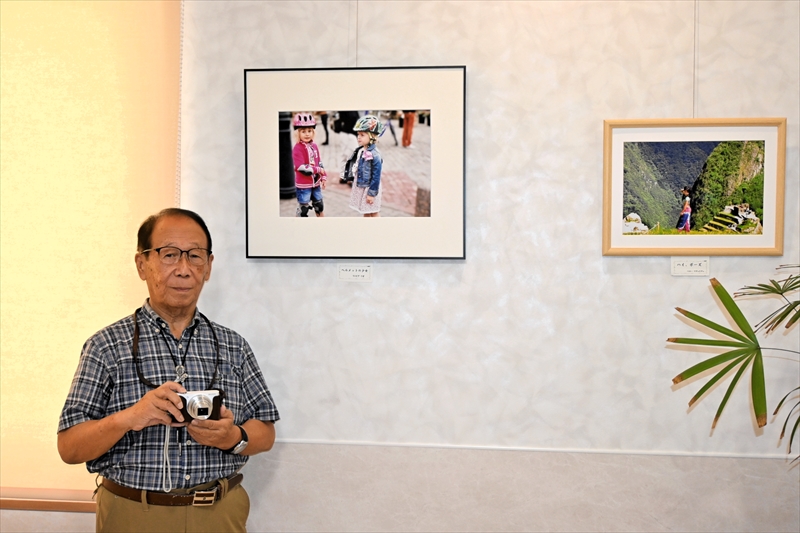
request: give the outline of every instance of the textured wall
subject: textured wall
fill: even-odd
[[[676,304],[721,319],[706,278],[672,278],[668,258],[601,257],[602,167],[602,119],[691,117],[695,106],[697,117],[788,116],[786,211],[786,255],[782,258],[713,257],[710,270],[730,289],[767,279],[779,263],[798,262],[798,2],[699,2],[651,2],[190,2],[186,4],[183,79],[182,205],[202,212],[215,234],[215,271],[200,304],[208,314],[242,332],[255,348],[284,419],[278,425],[279,438],[291,441],[457,445],[535,449],[781,455],[774,423],[755,439],[745,389],[738,390],[713,437],[708,432],[720,390],[687,415],[686,404],[696,386],[672,391],[670,378],[699,359],[696,353],[665,348],[666,337],[696,333],[674,316]],[[467,65],[467,261],[374,261],[374,283],[337,283],[334,260],[245,260],[243,68],[447,65]],[[771,358],[767,363],[770,405],[796,382],[797,362]],[[775,342],[798,346],[797,331]],[[766,307],[756,302],[747,304],[755,316]]]

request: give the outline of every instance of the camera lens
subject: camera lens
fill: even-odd
[[[204,420],[209,418],[211,412],[212,400],[208,395],[200,394],[192,397],[187,404],[187,412],[194,418]]]

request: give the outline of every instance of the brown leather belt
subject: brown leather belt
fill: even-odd
[[[118,496],[141,503],[144,494],[147,504],[166,506],[210,506],[224,497],[222,479],[206,490],[199,490],[186,494],[175,494],[162,492],[146,491],[123,486],[104,478],[101,484],[105,489]],[[237,473],[227,478],[227,489],[226,493],[241,483],[243,479],[243,474]]]

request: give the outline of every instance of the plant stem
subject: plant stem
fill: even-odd
[[[770,350],[787,352],[792,353],[799,355],[800,355],[800,351],[795,350],[783,349],[779,348],[761,347],[761,350]]]

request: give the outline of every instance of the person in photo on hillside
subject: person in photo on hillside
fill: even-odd
[[[684,187],[681,191],[682,199],[681,198],[682,208],[676,227],[679,231],[689,234],[690,230],[691,204],[690,206],[690,191],[688,187]]]

